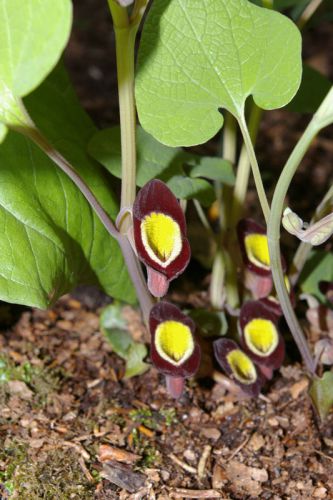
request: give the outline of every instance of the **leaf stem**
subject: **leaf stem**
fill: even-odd
[[[261,177],[252,141],[255,141],[260,121],[263,112],[253,102],[249,123],[249,129],[247,126],[244,115],[239,118],[238,122],[243,136],[244,144],[241,151],[236,177],[236,181],[234,191],[234,203],[232,211],[232,224],[235,225],[238,220],[243,209],[246,194],[248,185],[250,170],[250,166],[252,169],[253,175],[260,202],[266,222],[268,221],[270,210]]]
[[[135,43],[137,31],[148,2],[145,0],[137,0],[134,6],[132,17],[129,19],[127,9],[120,6],[113,0],[108,0],[109,7],[113,21],[116,44],[117,76],[118,80],[118,93],[120,117],[121,141],[122,174],[121,191],[121,210],[132,206],[136,195],[136,113],[134,93],[134,75]],[[121,224],[120,231],[125,233],[129,227],[131,222],[129,217],[124,217]]]
[[[312,0],[307,6],[302,13],[297,23],[298,26],[301,31],[303,29],[305,25],[313,15],[322,2],[322,0]]]
[[[283,209],[284,200],[291,181],[300,163],[318,130],[313,120],[312,120],[294,149],[283,170],[278,181],[273,197],[267,233],[272,273],[275,288],[284,314],[295,341],[300,351],[306,366],[312,376],[315,372],[315,364],[306,340],[300,327],[289,297],[289,294],[285,284],[281,262],[281,255],[279,242],[280,236],[280,227]]]
[[[154,302],[147,288],[146,282],[140,265],[133,251],[127,236],[120,233],[114,225],[111,219],[97,199],[86,183],[69,162],[56,150],[53,147],[35,126],[31,123],[27,126],[22,126],[13,129],[29,138],[71,179],[86,199],[89,204],[93,209],[103,225],[110,235],[117,240],[122,252],[129,274],[134,285],[146,325],[148,323],[150,310]]]

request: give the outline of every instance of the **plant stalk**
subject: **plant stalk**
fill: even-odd
[[[267,233],[272,273],[275,288],[285,317],[292,334],[302,356],[307,369],[311,375],[315,375],[315,363],[292,306],[287,289],[285,284],[281,262],[281,255],[279,242],[280,236],[280,227],[284,202],[290,183],[296,171],[298,166],[315,136],[318,132],[318,128],[313,120],[312,120],[294,149],[283,170],[278,181],[273,197]]]
[[[240,154],[237,168],[236,179],[234,190],[232,211],[231,218],[231,226],[234,227],[237,223],[242,213],[248,186],[251,164],[247,146],[243,144]],[[253,102],[250,114],[248,130],[252,144],[256,142],[257,135],[262,114],[262,110]]]
[[[121,210],[132,207],[136,196],[136,113],[134,93],[134,76],[135,44],[136,36],[139,25],[147,5],[146,1],[139,1],[134,5],[133,16],[130,20],[126,8],[121,7],[113,0],[108,0],[109,7],[113,21],[116,45],[117,74],[118,84],[118,92],[120,119],[121,139],[122,175],[121,190]],[[125,216],[122,220],[119,228],[122,233],[126,233],[131,224],[130,216]]]
[[[59,167],[74,183],[86,199],[89,204],[93,209],[103,225],[110,235],[117,240],[120,247],[130,276],[133,284],[136,290],[137,297],[139,301],[145,323],[148,324],[150,310],[154,303],[153,299],[148,290],[144,276],[140,265],[134,253],[127,236],[122,234],[117,230],[109,216],[90,189],[82,178],[63,156],[55,149],[32,123],[28,126],[20,127],[16,130],[30,139]]]
[[[302,13],[297,23],[298,26],[300,30],[302,30],[307,22],[308,22],[322,2],[322,0],[312,0],[307,6],[303,12]]]
[[[243,137],[244,143],[248,154],[251,167],[260,203],[266,223],[267,225],[270,215],[270,210],[266,195],[261,176],[259,167],[254,150],[254,149],[250,134],[246,124],[244,113],[238,121]],[[236,204],[237,202],[239,211],[244,201],[244,189],[246,191],[248,179],[246,168],[244,166],[244,172],[237,172],[239,180],[239,185],[235,186]],[[239,190],[236,192],[236,186]],[[244,174],[244,179],[242,178]]]

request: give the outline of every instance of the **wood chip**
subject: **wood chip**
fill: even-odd
[[[134,472],[130,469],[126,465],[115,462],[109,462],[108,464],[104,463],[103,465],[103,469],[101,472],[101,476],[112,483],[125,490],[133,493],[143,487],[146,479],[146,476],[143,474],[138,472]]]
[[[218,499],[222,498],[221,494],[217,491],[211,489],[209,490],[194,490],[178,488],[173,490],[169,493],[171,498],[176,498],[180,497],[187,498],[198,499],[196,498],[203,499],[218,498]]]
[[[207,461],[211,452],[211,447],[210,445],[206,445],[204,448],[204,449],[198,464],[198,476],[199,480],[202,480],[205,476],[205,470]]]
[[[216,464],[213,469],[212,482],[213,489],[221,489],[227,481],[227,478],[224,469],[218,464]]]
[[[307,389],[309,385],[309,381],[307,378],[303,377],[302,379],[291,386],[289,390],[293,399],[297,399],[301,393]]]
[[[98,458],[101,463],[106,462],[113,461],[131,464],[131,463],[135,462],[141,458],[141,456],[128,451],[111,446],[106,444],[102,444],[99,448],[99,453]]]
[[[188,472],[192,473],[193,474],[197,474],[197,469],[191,466],[177,458],[174,454],[171,453],[169,456],[172,461]]]

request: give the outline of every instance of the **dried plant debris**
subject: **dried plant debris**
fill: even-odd
[[[24,499],[112,499],[133,500],[137,494],[146,499],[189,498],[256,498],[329,499],[333,486],[333,415],[329,413],[325,425],[319,424],[307,395],[308,381],[300,366],[292,365],[281,368],[264,391],[264,396],[254,399],[244,399],[218,381],[212,389],[199,381],[191,381],[178,402],[168,396],[161,376],[153,366],[143,376],[125,379],[125,362],[116,355],[99,329],[99,315],[76,300],[65,296],[52,311],[26,311],[14,328],[0,335],[1,352],[0,375],[0,480],[2,497]]]

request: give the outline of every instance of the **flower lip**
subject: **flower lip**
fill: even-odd
[[[199,366],[201,356],[200,347],[194,336],[195,325],[191,318],[183,314],[178,307],[165,301],[161,301],[153,306],[150,313],[149,325],[152,338],[151,343],[151,358],[153,363],[160,372],[175,377],[190,377],[196,372]]]
[[[248,355],[238,346],[236,342],[230,339],[221,338],[213,342],[215,356],[218,362],[227,375],[231,377],[242,389],[246,393],[254,397],[258,395],[264,382],[264,379],[262,375],[257,369],[254,363]]]
[[[237,230],[240,247],[244,262],[247,268],[251,271],[262,276],[271,276],[270,262],[266,229],[255,221],[251,219],[243,219],[238,222]],[[284,260],[282,257],[282,266],[285,271],[286,265]]]
[[[162,181],[155,179],[146,184],[139,192],[133,206],[133,216],[134,236],[137,252],[140,259],[146,265],[165,275],[170,280],[176,278],[186,267],[190,259],[190,246],[186,236],[186,224],[183,212],[176,198],[170,190]]]
[[[277,325],[278,316],[268,308],[262,301],[249,301],[242,306],[240,314],[241,344],[246,353],[259,365],[268,366],[273,369],[280,367],[283,361],[285,352],[284,340],[278,330]]]

